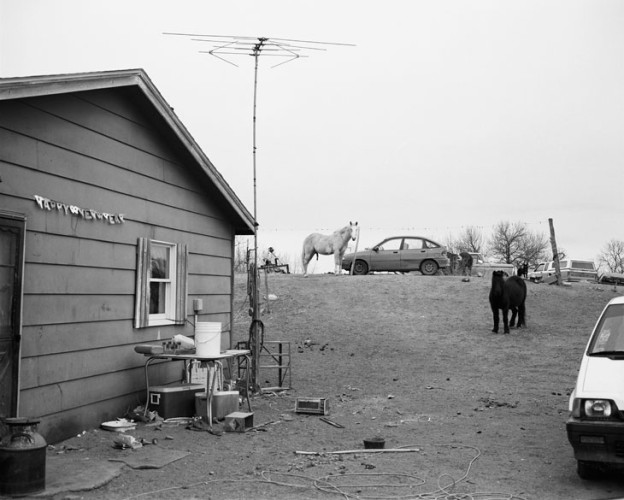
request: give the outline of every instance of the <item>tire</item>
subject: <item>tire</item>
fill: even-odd
[[[581,479],[588,480],[597,480],[600,476],[600,470],[595,462],[581,461],[580,459],[577,463],[577,471],[578,475]]]
[[[420,270],[420,272],[424,275],[430,276],[436,274],[439,268],[438,264],[435,261],[431,260],[426,260],[421,263]]]
[[[356,260],[354,265],[353,268],[353,274],[356,275],[364,275],[368,274],[369,270],[367,263],[362,260]]]

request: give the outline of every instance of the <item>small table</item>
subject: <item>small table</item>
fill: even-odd
[[[195,360],[208,365],[210,370],[214,372],[213,376],[208,376],[206,383],[207,407],[207,413],[210,429],[212,429],[212,399],[214,394],[216,382],[216,372],[215,368],[222,370],[222,363],[224,360],[229,362],[240,357],[244,357],[247,363],[246,376],[246,387],[245,394],[249,411],[252,412],[249,394],[249,370],[251,366],[251,350],[227,350],[216,356],[199,356],[195,354],[185,354],[163,353],[158,354],[144,353],[147,358],[145,365],[145,374],[147,397],[144,413],[146,417],[149,400],[149,381],[148,368],[151,362],[155,360],[184,361],[185,363]]]
[[[289,269],[289,264],[266,264],[261,266],[258,268],[267,272],[277,272],[281,273],[290,274]]]

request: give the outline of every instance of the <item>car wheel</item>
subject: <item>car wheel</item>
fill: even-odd
[[[367,263],[361,260],[356,260],[354,265],[353,268],[353,274],[356,275],[364,275],[368,274],[368,270],[369,270]]]
[[[585,480],[594,480],[600,477],[600,472],[599,468],[595,462],[582,461],[580,459],[577,463],[577,472],[579,477]]]
[[[431,260],[426,260],[421,263],[420,270],[423,275],[428,275],[428,276],[436,274],[439,268],[438,264],[435,261]]]

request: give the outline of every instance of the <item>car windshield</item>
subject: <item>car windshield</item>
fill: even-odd
[[[598,355],[617,352],[624,352],[624,304],[611,304],[605,311],[601,318],[589,348],[588,355]]]

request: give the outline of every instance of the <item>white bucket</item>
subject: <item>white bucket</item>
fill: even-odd
[[[200,357],[218,357],[221,352],[221,322],[197,322],[195,328],[195,341],[196,355]]]

